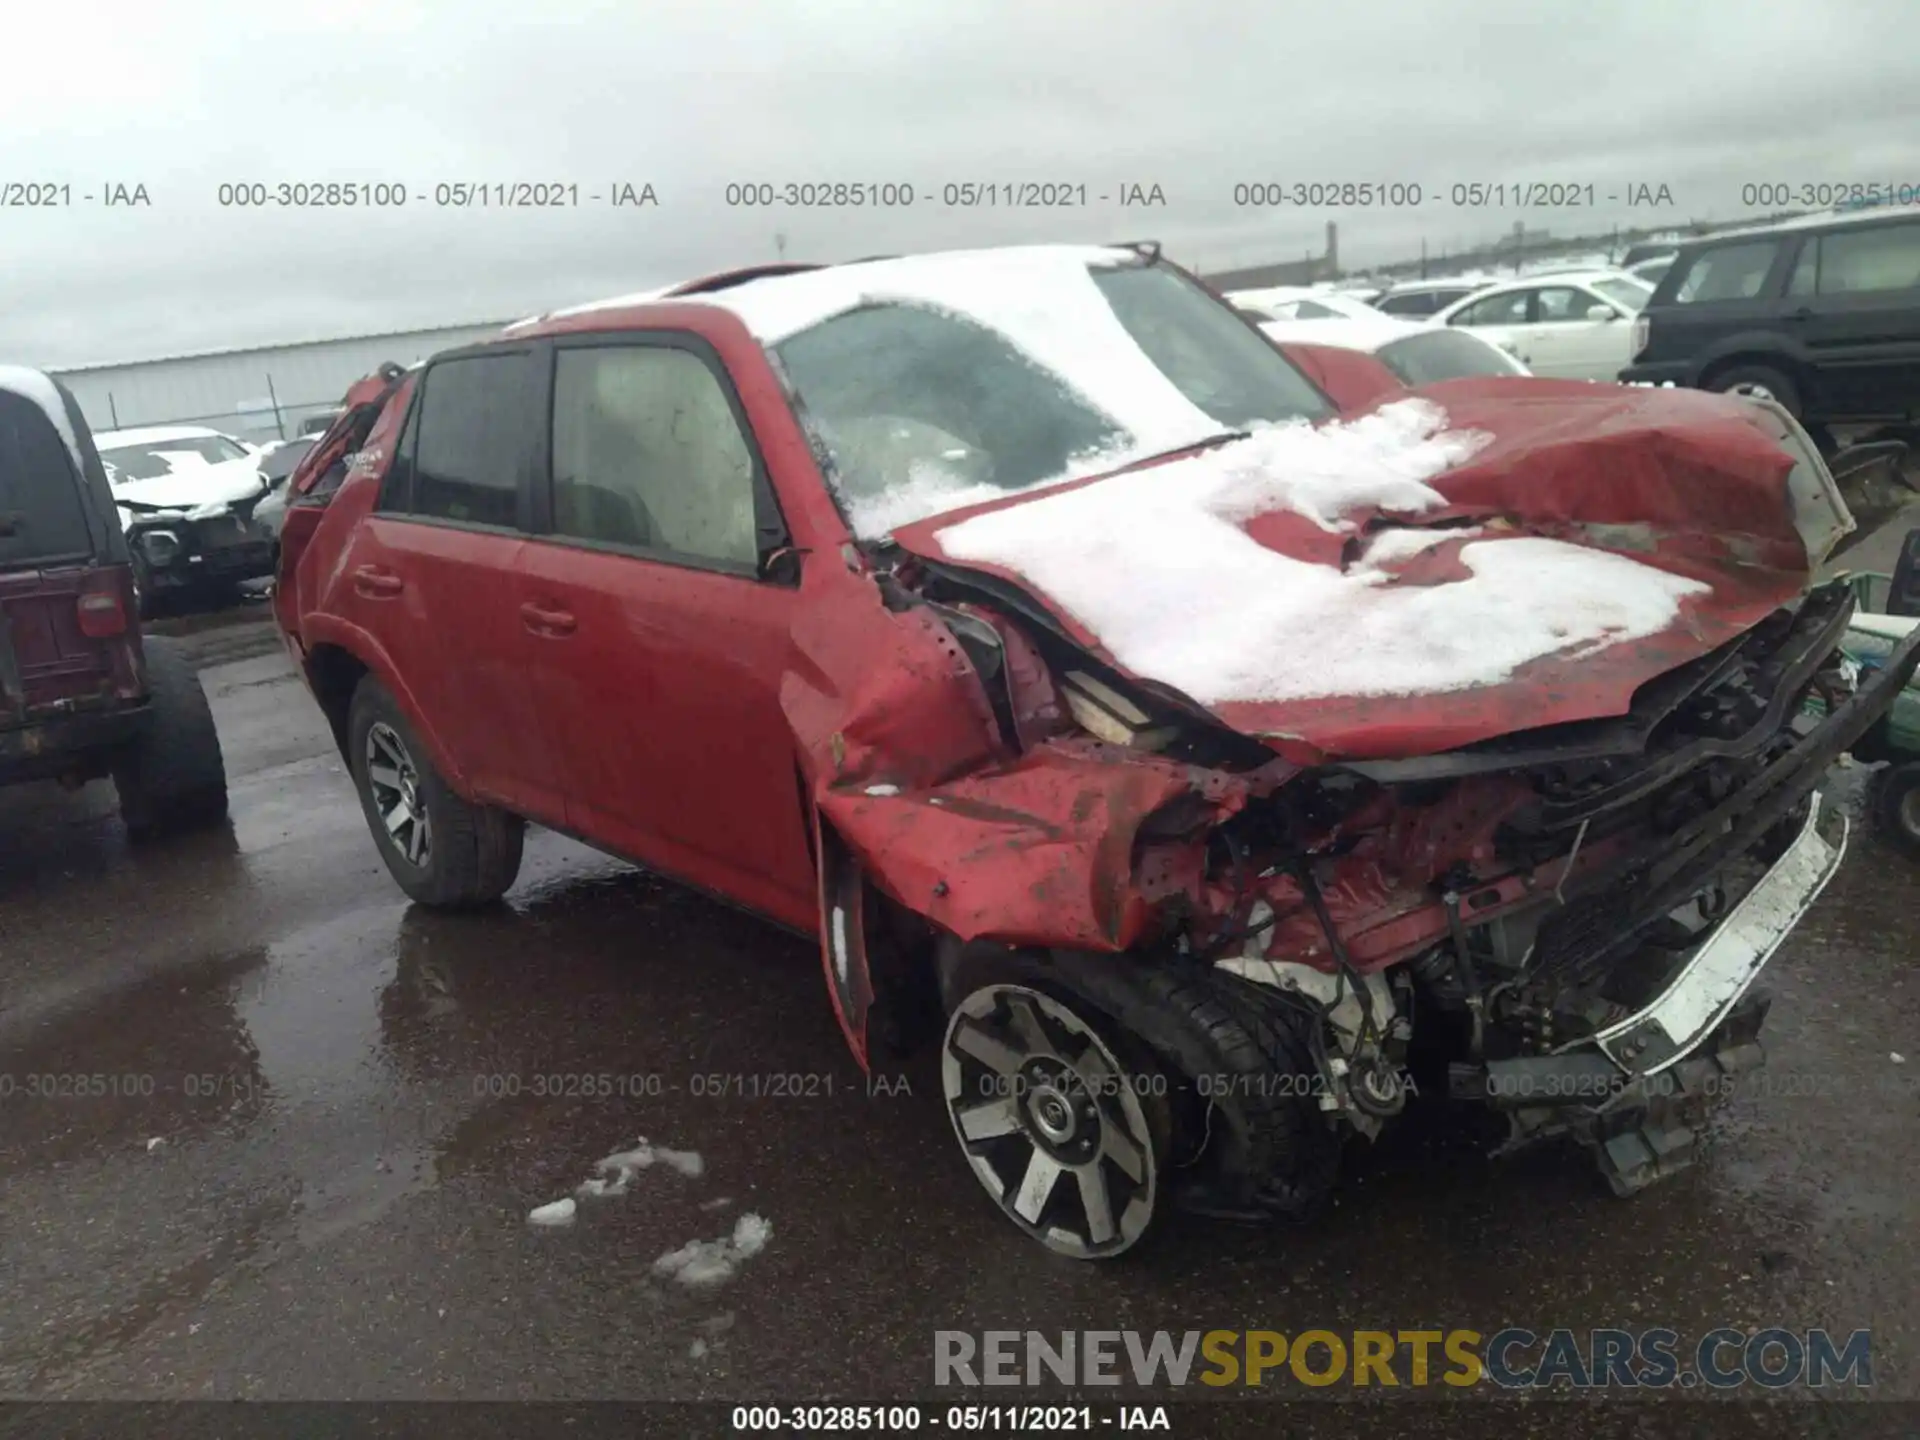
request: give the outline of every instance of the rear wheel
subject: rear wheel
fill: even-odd
[[[1802,415],[1802,398],[1797,385],[1788,375],[1773,367],[1758,365],[1737,365],[1713,375],[1704,387],[1716,392],[1747,395],[1757,398],[1774,400],[1797,419]]]
[[[1911,857],[1920,859],[1920,761],[1891,766],[1877,777],[1874,793],[1875,816],[1884,833],[1893,844]]]
[[[501,810],[464,801],[433,769],[426,752],[392,696],[370,676],[356,687],[348,717],[348,755],[363,811],[383,859],[397,884],[415,902],[439,908],[469,908],[497,900],[515,881],[523,854],[524,821]]]
[[[142,732],[118,759],[113,771],[123,819],[131,839],[146,840],[176,831],[219,823],[226,817],[228,804],[224,764],[216,727],[198,675],[176,640],[148,635],[143,642],[149,689],[149,714]]]

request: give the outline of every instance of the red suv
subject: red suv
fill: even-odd
[[[1398,1117],[1422,1079],[1507,1117],[1515,1141],[1571,1135],[1625,1193],[1686,1162],[1718,1076],[1758,1059],[1759,971],[1841,861],[1847,821],[1817,793],[1822,774],[1920,664],[1920,635],[1860,683],[1836,649],[1852,600],[1811,575],[1853,523],[1813,445],[1779,407],[1696,393],[1507,378],[1453,380],[1408,393],[1363,356],[1286,355],[1153,247],[1038,247],[751,271],[538,318],[377,387],[331,494],[308,469],[287,517],[277,616],[350,766],[374,837],[398,885],[427,905],[485,903],[513,882],[527,820],[554,827],[821,938],[826,986],[856,1056],[938,1034],[945,1098],[966,1164],[1016,1225],[1061,1254],[1120,1254],[1172,1206],[1252,1218],[1308,1214],[1332,1188],[1341,1145]]]
[[[51,779],[71,788],[111,775],[118,788],[124,822],[134,839],[223,820],[227,813],[226,776],[216,728],[196,671],[176,640],[140,635],[132,559],[104,466],[76,400],[58,380],[26,367],[0,366],[0,785]]]

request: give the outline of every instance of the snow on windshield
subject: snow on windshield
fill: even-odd
[[[1473,539],[1459,551],[1470,578],[1429,585],[1397,585],[1387,567],[1420,547],[1384,537],[1350,570],[1294,559],[1259,544],[1240,527],[1255,514],[1290,510],[1333,532],[1353,530],[1345,515],[1370,507],[1414,517],[1446,504],[1426,481],[1471,457],[1487,438],[1448,429],[1445,411],[1425,400],[1408,398],[1351,422],[1277,427],[1193,457],[1116,476],[961,521],[938,531],[939,546],[953,560],[994,565],[1018,574],[1085,626],[1125,670],[1175,686],[1202,704],[1441,692],[1500,682],[1529,661],[1652,635],[1675,621],[1681,599],[1709,588],[1618,555],[1539,537]]]
[[[694,299],[731,309],[783,363],[815,432],[832,454],[835,490],[857,535],[873,539],[902,524],[963,505],[1110,469],[1216,437],[1224,429],[1326,413],[1324,397],[1227,308],[1169,268],[1148,266],[1132,251],[1074,246],[1039,246],[921,256],[770,277]]]

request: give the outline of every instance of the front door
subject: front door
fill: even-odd
[[[519,623],[532,644],[534,684],[557,729],[567,780],[569,825],[584,837],[798,925],[811,928],[818,909],[794,745],[778,701],[798,591],[760,576],[762,540],[779,522],[736,395],[717,356],[700,339],[671,331],[560,340],[552,352],[551,428],[540,534],[523,551],[516,597]]]

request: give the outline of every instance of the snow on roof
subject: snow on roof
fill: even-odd
[[[84,472],[85,464],[78,441],[63,400],[56,386],[46,373],[30,367],[0,364],[0,389],[19,395],[40,409],[50,420],[78,470]]]
[[[1446,503],[1426,481],[1473,455],[1485,437],[1449,430],[1444,410],[1418,398],[1395,402],[1351,422],[1273,427],[1189,459],[1121,474],[960,521],[938,532],[940,548],[955,560],[995,565],[1015,572],[1072,615],[1131,673],[1176,686],[1202,704],[1442,692],[1501,682],[1527,662],[1569,650],[1597,648],[1656,633],[1674,622],[1681,599],[1708,587],[1612,553],[1533,536],[1470,540],[1459,551],[1469,579],[1426,585],[1397,585],[1386,565],[1405,557],[1406,543],[1384,538],[1350,570],[1299,560],[1262,545],[1240,528],[1254,514],[1290,510],[1333,532],[1354,530],[1346,515],[1369,507],[1416,516]]]
[[[112,448],[163,443],[173,441],[213,438],[229,438],[219,431],[207,427],[183,425],[132,428],[113,431],[95,432],[94,437],[97,448],[103,451]]]
[[[604,309],[626,308],[665,298],[674,285],[648,291],[638,292],[583,303],[524,318],[503,327],[503,333],[510,333],[558,318],[568,317]]]

